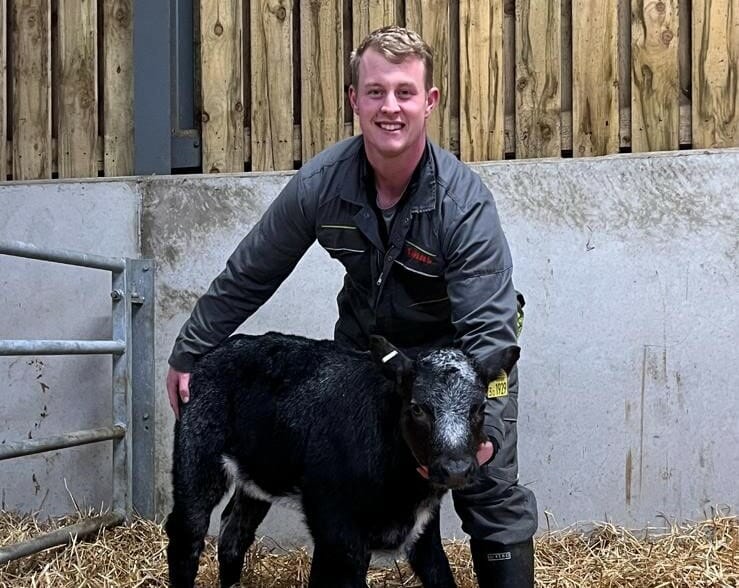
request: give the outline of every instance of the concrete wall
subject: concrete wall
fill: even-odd
[[[739,150],[716,152],[682,152],[661,155],[495,163],[475,166],[494,192],[514,255],[516,284],[528,299],[521,364],[520,433],[521,482],[530,485],[538,495],[542,526],[548,511],[557,525],[604,519],[635,527],[659,523],[658,514],[678,519],[703,517],[713,504],[739,505],[738,375],[739,235]],[[157,383],[163,381],[170,345],[196,299],[224,265],[227,256],[288,180],[287,174],[253,174],[211,177],[170,177],[77,185],[105,193],[115,184],[139,195],[143,202],[141,248],[159,261],[157,293]],[[314,247],[274,297],[244,327],[250,332],[278,330],[328,338],[336,316],[335,295],[341,283],[340,266]],[[160,513],[169,507],[169,457],[173,419],[161,387],[158,398],[157,482]],[[275,508],[260,531],[284,542],[302,542],[306,534],[297,514]],[[462,535],[449,504],[444,515],[445,535]],[[64,215],[68,233],[87,233],[73,215]],[[29,365],[23,374],[31,391],[35,375]],[[49,193],[48,206],[59,206],[60,199]],[[0,402],[10,393],[0,383]],[[14,200],[13,206],[24,211],[26,204]],[[114,219],[100,219],[110,229]]]

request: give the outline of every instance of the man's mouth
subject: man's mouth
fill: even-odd
[[[377,126],[386,131],[397,131],[402,129],[404,125],[399,122],[395,123],[387,122],[377,122]]]

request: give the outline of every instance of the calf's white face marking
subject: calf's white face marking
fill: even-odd
[[[477,374],[468,360],[459,350],[446,349],[432,352],[420,361],[430,368],[433,381],[423,383],[427,403],[433,407],[436,421],[436,437],[443,447],[450,448],[459,447],[467,444],[470,432],[469,411],[480,383]]]

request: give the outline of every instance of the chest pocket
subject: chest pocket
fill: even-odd
[[[369,244],[355,225],[338,224],[325,224],[318,227],[317,238],[321,246],[328,252],[331,257],[340,261],[352,278],[356,281],[362,283],[370,281],[369,254]]]
[[[444,276],[444,267],[438,255],[430,248],[406,240],[400,255],[396,258],[394,267],[395,279],[404,292],[408,307],[421,312],[438,312],[440,308],[447,308],[449,303]]]

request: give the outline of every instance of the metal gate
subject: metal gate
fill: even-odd
[[[18,457],[108,440],[113,440],[113,491],[111,512],[71,525],[29,541],[0,548],[0,564],[57,545],[65,544],[75,537],[94,533],[100,529],[122,523],[134,510],[142,516],[152,517],[154,513],[154,432],[153,358],[154,280],[155,267],[152,259],[111,258],[63,250],[42,249],[26,243],[0,241],[0,254],[110,271],[112,275],[112,337],[108,340],[0,340],[0,356],[110,354],[113,359],[112,382],[112,424],[92,429],[70,432],[58,436],[4,443],[0,447],[0,461]]]

